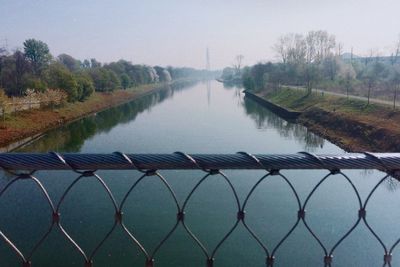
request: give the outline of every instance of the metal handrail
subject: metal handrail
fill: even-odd
[[[98,169],[96,170],[128,169],[149,170],[153,169],[157,170],[178,169],[264,169],[268,170],[295,169],[326,169],[330,170],[339,169],[376,169],[388,171],[400,170],[400,153],[351,153],[335,155],[316,155],[306,152],[302,152],[295,154],[257,154],[253,155],[244,152],[240,152],[235,154],[187,154],[180,152],[169,154],[126,154],[119,152],[107,154],[91,154],[61,153],[51,152],[49,153],[4,153],[0,154],[0,167],[4,169],[21,170],[66,170],[70,169],[85,170]]]
[[[303,224],[311,235],[318,243],[323,253],[323,265],[327,267],[333,263],[333,255],[337,248],[359,225],[364,224],[383,249],[383,256],[384,266],[391,266],[393,252],[400,242],[400,237],[392,244],[385,244],[379,235],[368,222],[367,215],[367,205],[381,184],[393,177],[399,181],[400,174],[400,153],[352,153],[336,155],[316,155],[306,152],[294,154],[253,155],[245,152],[239,152],[235,154],[188,154],[181,152],[177,152],[170,154],[125,154],[121,152],[107,154],[50,153],[6,153],[0,154],[0,168],[14,176],[4,187],[0,188],[0,200],[6,191],[19,181],[26,180],[31,180],[42,193],[51,210],[49,227],[47,231],[28,253],[23,253],[13,240],[0,229],[0,240],[6,243],[17,255],[21,259],[23,267],[31,267],[33,256],[54,229],[58,229],[61,233],[82,256],[85,267],[95,266],[94,259],[105,242],[119,226],[129,239],[137,246],[144,256],[146,267],[154,266],[157,253],[175,231],[180,224],[204,253],[207,267],[212,267],[214,263],[214,257],[219,249],[237,228],[240,223],[264,251],[266,258],[266,266],[270,267],[274,266],[276,253],[299,225]],[[61,207],[72,189],[84,177],[92,177],[103,187],[114,209],[114,223],[108,232],[91,251],[85,251],[61,224],[66,214],[61,214]],[[124,212],[126,200],[132,193],[135,187],[148,176],[153,176],[159,179],[172,197],[172,201],[176,207],[176,212],[172,215],[176,220],[175,224],[152,251],[141,243],[124,223]],[[220,176],[226,183],[234,197],[237,214],[234,219],[234,224],[214,248],[207,248],[191,230],[185,219],[185,212],[193,194],[202,183],[214,175]],[[293,211],[297,219],[295,223],[274,247],[259,237],[246,222],[246,213],[247,203],[258,186],[270,176],[276,176],[284,181],[289,187],[294,197],[297,209]],[[320,186],[330,177],[335,175],[340,176],[350,185],[357,199],[357,221],[343,234],[331,248],[324,243],[308,222],[306,209],[309,205],[309,201]],[[35,175],[37,170],[72,170],[77,176],[64,192],[58,202],[54,201],[43,184]],[[181,204],[173,188],[158,170],[179,170],[203,170],[203,176],[190,191]],[[137,170],[141,172],[140,176],[127,191],[120,202],[114,197],[112,190],[98,173],[96,170]],[[301,200],[292,182],[280,171],[290,169],[323,169],[328,171],[306,196],[305,200]],[[234,185],[223,171],[226,169],[261,169],[265,171],[247,194],[244,200],[240,200]],[[363,201],[357,188],[350,178],[342,170],[345,169],[376,169],[386,172],[369,193]]]

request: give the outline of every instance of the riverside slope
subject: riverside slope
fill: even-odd
[[[1,123],[0,134],[0,152],[7,152],[38,138],[49,130],[53,129],[65,124],[79,119],[92,114],[136,99],[163,89],[167,84],[159,84],[143,85],[131,89],[123,90],[117,90],[111,93],[104,93],[96,92],[91,95],[86,101],[82,102],[68,103],[61,107],[53,109],[45,108],[45,109],[22,111],[17,114],[9,117]],[[176,83],[181,81],[176,81]]]
[[[344,97],[322,94],[318,92],[306,95],[304,91],[282,88],[283,89],[267,92],[257,93],[256,95],[284,108],[301,113],[297,121],[315,133],[331,141],[347,151],[354,152],[366,151],[381,152],[400,152],[400,111],[387,106],[375,103],[368,105],[365,101],[353,99],[347,99]]]

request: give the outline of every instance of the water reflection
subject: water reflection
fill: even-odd
[[[312,133],[305,127],[301,125],[296,123],[292,123],[283,119],[275,114],[269,110],[250,99],[244,98],[242,104],[244,107],[246,114],[255,121],[257,128],[261,130],[266,129],[273,128],[277,130],[280,136],[287,138],[291,138],[295,139],[298,143],[304,144],[304,149],[311,152],[315,151],[320,148],[323,148],[325,140],[319,136]]]
[[[208,91],[207,84],[200,84],[186,91],[174,87],[78,121],[51,133],[28,147],[23,151],[114,151],[121,147],[128,152],[160,153],[177,150],[190,152],[211,153],[246,151],[253,153],[293,153],[303,149],[327,154],[342,153],[341,149],[311,133],[304,127],[285,121],[253,101],[244,99],[239,88],[222,88],[221,84],[211,83]],[[89,251],[114,223],[114,210],[106,193],[96,180],[87,177],[74,186],[61,211],[63,224],[77,242]],[[134,229],[139,240],[144,240],[146,249],[154,246],[176,222],[176,208],[169,193],[159,180],[148,177],[132,193],[124,208],[124,220],[129,229]],[[357,219],[358,203],[356,195],[345,178],[338,176],[327,179],[313,195],[307,207],[307,217],[312,228],[325,243],[331,244],[349,229]],[[277,175],[259,185],[250,198],[246,210],[246,220],[258,235],[269,244],[276,244],[295,220],[298,209],[295,198],[289,186]],[[236,220],[235,200],[227,183],[218,176],[211,176],[195,192],[188,208],[187,223],[205,244],[216,244]],[[0,202],[0,214],[9,214],[13,216],[0,216],[0,228],[14,239],[23,241],[27,246],[36,242],[37,236],[46,231],[52,216],[41,194],[24,180],[16,183]],[[335,252],[335,266],[379,266],[382,252],[368,230],[360,225]],[[258,245],[240,225],[218,251],[217,260],[220,267],[258,266],[264,261],[265,255]],[[398,209],[399,194],[390,194],[382,185],[373,195],[368,205],[368,220],[387,243],[391,243],[399,229],[400,214],[393,211]],[[318,244],[301,224],[283,245],[276,255],[280,266],[319,266],[322,261]],[[161,266],[204,266],[203,255],[194,242],[179,227],[156,256]],[[144,260],[139,253],[132,252],[132,243],[117,229],[107,240],[95,258],[95,266],[141,266]],[[75,266],[82,261],[79,253],[70,252],[70,245],[63,236],[53,232],[55,239],[46,240],[35,255],[34,261],[37,266]],[[204,174],[199,171],[161,171],[181,203]],[[318,170],[283,170],[303,202],[314,187],[327,172]],[[98,171],[119,203],[141,174],[129,171]],[[54,202],[59,199],[78,174],[57,171],[49,172],[42,171],[35,174],[42,181]],[[225,171],[242,202],[264,172],[250,171]],[[384,174],[370,171],[346,171],[364,200]],[[0,243],[1,266],[19,266],[13,261],[18,259]],[[122,124],[132,124],[137,127],[115,127]],[[8,181],[0,178],[0,189]],[[88,138],[92,140],[81,146]],[[209,105],[205,98],[210,96]],[[161,106],[154,106],[165,101]]]
[[[42,138],[20,148],[15,150],[17,152],[29,152],[33,151],[38,152],[56,151],[71,152],[79,152],[82,146],[86,140],[100,133],[106,133],[116,126],[134,121],[139,114],[149,110],[156,105],[168,99],[173,97],[176,92],[183,90],[189,89],[198,82],[194,82],[185,81],[166,86],[160,90],[128,103],[115,107],[106,110],[82,119],[46,133]]]
[[[243,91],[243,85],[241,83],[235,82],[224,82],[223,84],[223,88],[226,89],[242,89]]]

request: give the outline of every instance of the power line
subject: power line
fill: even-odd
[[[0,47],[1,48],[5,48],[3,49],[8,50],[8,39],[6,38],[2,38],[4,39],[0,39],[0,43],[2,44]]]

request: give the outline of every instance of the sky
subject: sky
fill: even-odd
[[[67,53],[78,59],[95,58],[103,63],[125,59],[133,63],[166,66],[206,68],[206,49],[209,48],[211,69],[220,69],[233,64],[235,56],[242,54],[246,65],[251,65],[261,61],[277,60],[276,54],[272,48],[280,36],[289,33],[305,33],[312,30],[325,30],[336,36],[336,40],[344,45],[344,51],[350,51],[352,46],[355,54],[366,55],[372,49],[382,55],[389,54],[400,34],[400,0],[139,0],[14,0],[0,0],[0,46],[5,46],[6,40],[9,50],[21,48],[24,40],[31,38],[39,39],[47,43],[52,54],[56,56],[62,53]]]

